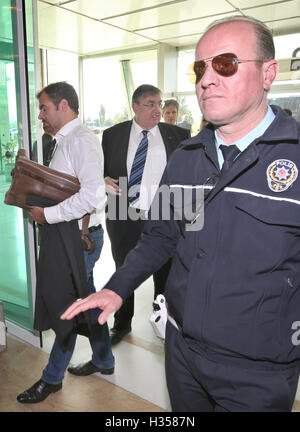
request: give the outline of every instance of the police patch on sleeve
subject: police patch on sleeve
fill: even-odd
[[[297,178],[298,174],[298,169],[295,164],[295,163],[289,160],[284,159],[280,159],[273,162],[268,166],[267,171],[267,178],[269,187],[272,191],[277,192],[282,192],[288,189]]]

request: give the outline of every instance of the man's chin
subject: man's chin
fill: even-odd
[[[43,129],[45,133],[52,135],[54,135],[54,133],[53,129],[45,125],[43,125]]]
[[[158,125],[158,124],[160,120],[160,118],[158,119],[153,119],[153,121],[151,127],[148,128],[151,129]]]

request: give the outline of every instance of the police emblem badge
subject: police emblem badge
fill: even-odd
[[[267,171],[267,175],[268,185],[271,190],[275,192],[282,192],[288,189],[296,179],[298,175],[298,169],[295,164],[295,163],[289,160],[284,159],[280,159],[273,162],[268,166]]]

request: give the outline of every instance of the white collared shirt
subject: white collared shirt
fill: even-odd
[[[167,163],[167,158],[165,146],[158,126],[156,126],[148,131],[148,150],[141,184],[140,195],[139,199],[131,206],[145,210],[149,210],[151,204],[158,187]],[[128,179],[129,179],[134,157],[139,144],[143,137],[142,133],[143,129],[138,125],[134,119],[133,120],[130,134],[127,158],[127,167]]]
[[[49,166],[54,169],[64,173],[69,174],[77,178],[80,183],[80,188],[79,192],[55,206],[45,208],[45,217],[48,223],[52,224],[77,219],[81,219],[86,213],[91,213],[89,226],[99,225],[104,215],[106,198],[103,168],[104,160],[102,148],[99,141],[92,131],[83,126],[79,118],[76,118],[65,125],[58,131],[54,138],[57,142],[53,157]],[[81,220],[79,224],[81,228]]]

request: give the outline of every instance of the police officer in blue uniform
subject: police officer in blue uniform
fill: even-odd
[[[169,313],[179,327],[167,322],[165,349],[167,384],[173,411],[191,412],[213,411],[291,411],[298,383],[300,354],[300,179],[298,173],[300,165],[300,127],[278,107],[267,105],[267,95],[278,70],[272,36],[268,28],[262,23],[250,17],[229,17],[213,23],[202,36],[196,48],[196,60],[193,66],[197,95],[202,113],[209,123],[198,135],[182,143],[181,148],[175,152],[166,169],[161,184],[181,193],[191,190],[190,198],[198,190],[202,190],[204,197],[204,214],[199,206],[191,218],[183,210],[181,218],[149,220],[139,244],[128,256],[124,264],[112,277],[103,290],[71,306],[61,318],[70,319],[81,311],[98,306],[104,311],[98,322],[103,323],[108,317],[136,287],[173,254],[173,263],[167,284],[166,295]],[[168,204],[172,215],[181,210],[170,195]],[[189,204],[183,200],[183,209]]]

